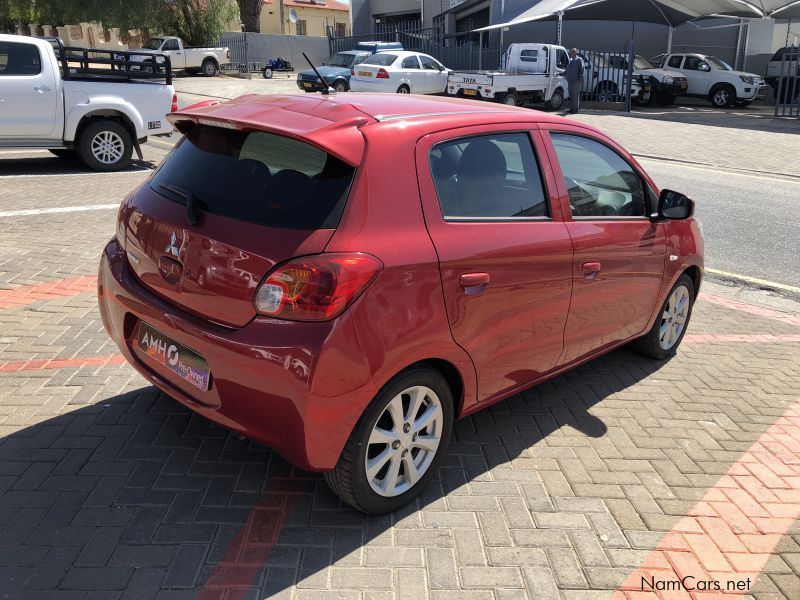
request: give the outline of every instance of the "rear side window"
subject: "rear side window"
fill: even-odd
[[[549,210],[541,175],[530,137],[524,133],[502,133],[483,136],[477,136],[444,142],[435,146],[430,153],[430,165],[443,217],[447,219],[486,220],[506,220],[549,217]]]
[[[41,73],[41,60],[38,48],[33,44],[10,42],[0,42],[0,76],[32,76]]]
[[[384,53],[379,53],[372,56],[365,60],[363,64],[372,65],[387,66],[391,66],[395,62],[399,55],[394,54]]]
[[[301,229],[336,228],[342,213],[355,169],[333,156],[309,144],[286,137],[264,132],[242,132],[206,126],[194,126],[184,137],[153,177],[149,187],[169,200],[186,203],[185,194],[191,194],[201,211],[234,219],[275,227]]]

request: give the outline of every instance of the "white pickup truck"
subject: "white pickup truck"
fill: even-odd
[[[135,60],[143,63],[146,59],[145,53],[157,53],[169,56],[173,72],[183,70],[191,74],[201,73],[206,76],[211,77],[218,74],[221,66],[230,63],[230,50],[226,47],[187,47],[181,38],[170,36],[152,37],[141,48],[136,51],[143,54]]]
[[[116,171],[128,167],[134,148],[141,160],[140,143],[144,143],[149,135],[169,135],[173,130],[165,115],[177,109],[177,100],[168,66],[170,60],[164,56],[164,66],[150,73],[133,73],[128,68],[134,54],[108,50],[65,48],[60,41],[14,35],[0,34],[0,149],[46,149],[58,156],[79,156],[88,167],[98,171]]]
[[[533,43],[510,44],[499,71],[451,71],[448,77],[447,90],[448,95],[479,99],[517,106],[527,103],[543,103],[548,109],[556,110],[561,107],[568,96],[568,85],[562,74],[569,61],[567,50],[561,46]]]

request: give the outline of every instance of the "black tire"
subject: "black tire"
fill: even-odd
[[[400,86],[399,86],[396,93],[401,94],[410,94],[411,92],[410,88],[408,85],[404,84]]]
[[[80,156],[86,165],[93,170],[104,172],[112,172],[121,170],[130,165],[133,147],[133,143],[130,133],[120,123],[109,120],[96,120],[83,129],[77,142],[77,146]],[[119,156],[115,157],[109,154],[107,160],[102,160],[103,154],[102,147],[103,141],[102,137],[106,137],[114,146]]]
[[[659,106],[669,106],[675,103],[677,97],[673,95],[663,95],[658,97],[656,101]]]
[[[376,396],[358,421],[345,446],[334,470],[324,474],[326,481],[336,495],[356,509],[369,514],[384,514],[395,510],[407,504],[417,496],[436,472],[441,461],[447,450],[453,426],[453,398],[448,384],[439,372],[427,367],[416,367],[400,373],[387,383]],[[373,490],[367,476],[366,462],[370,435],[392,399],[412,386],[426,386],[438,396],[442,410],[442,428],[438,448],[426,471],[413,486],[402,494],[392,497],[383,496]]]
[[[505,94],[500,101],[503,104],[507,106],[519,106],[520,104],[518,96],[514,92],[510,92]]]
[[[596,102],[619,102],[619,97],[618,88],[615,83],[606,81],[600,83],[595,87],[593,95]]]
[[[333,87],[336,92],[339,93],[347,92],[348,90],[348,86],[347,82],[343,80],[339,80],[334,83]]]
[[[213,77],[217,75],[219,71],[218,65],[213,59],[207,58],[202,62],[201,66],[201,70],[202,74],[206,77]]]
[[[683,274],[670,291],[665,301],[660,308],[659,313],[653,326],[645,336],[633,341],[630,345],[631,349],[642,355],[659,360],[663,360],[675,354],[689,326],[695,298],[695,292],[693,280],[687,275]],[[685,287],[688,292],[689,303],[684,325],[680,334],[669,349],[661,346],[661,329],[664,322],[663,316],[673,296],[680,287]]]
[[[545,107],[549,110],[559,110],[563,106],[565,98],[564,97],[564,92],[559,88],[554,91],[551,99],[545,102]]]
[[[270,68],[266,67],[262,69],[262,75],[264,79],[272,79],[273,77],[273,70]]]
[[[48,149],[49,152],[57,157],[64,159],[74,159],[78,158],[78,152],[74,149],[69,149],[66,148],[62,149]]]
[[[736,102],[736,89],[727,84],[724,84],[713,87],[709,94],[709,100],[714,107],[719,108],[729,108]]]
[[[652,105],[655,101],[656,97],[655,91],[651,89],[650,91],[643,90],[639,96],[636,103],[641,106],[648,107]]]

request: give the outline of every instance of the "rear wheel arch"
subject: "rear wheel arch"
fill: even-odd
[[[685,269],[682,274],[684,274],[691,278],[694,285],[694,295],[696,300],[699,293],[700,288],[702,280],[702,275],[701,270],[698,266],[694,265]]]
[[[125,128],[131,136],[132,140],[137,141],[139,138],[135,125],[128,115],[120,111],[107,109],[109,110],[102,110],[94,111],[82,116],[77,126],[74,138],[75,143],[78,144],[81,134],[89,125],[98,120],[108,120],[117,122]]]

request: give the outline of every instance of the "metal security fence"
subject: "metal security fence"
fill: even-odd
[[[631,43],[628,48],[619,52],[599,52],[591,50],[580,50],[579,55],[584,62],[584,76],[582,98],[584,102],[598,103],[601,108],[611,109],[615,108],[629,110],[634,96],[634,89],[639,94],[644,82],[635,78],[633,69],[635,53]]]
[[[800,47],[795,46],[787,49],[790,51],[782,53],[777,85],[775,92],[775,116],[800,117]]]

